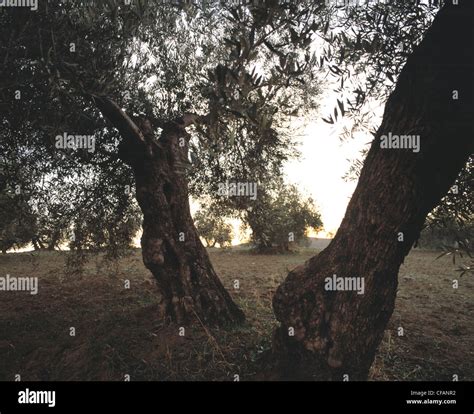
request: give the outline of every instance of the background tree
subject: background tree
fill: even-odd
[[[27,246],[31,241],[35,233],[37,225],[37,218],[31,206],[30,201],[19,185],[13,186],[9,183],[8,176],[9,171],[14,163],[5,163],[0,158],[0,250],[5,253],[12,248],[21,248]]]
[[[5,253],[12,248],[21,248],[26,246],[31,242],[35,232],[36,222],[36,218],[32,211],[30,206],[26,200],[20,195],[15,195],[14,191],[4,189],[0,194],[0,252]]]
[[[36,218],[36,222],[31,242],[36,250],[46,249],[51,250],[58,249],[67,245],[71,239],[74,226],[81,221],[87,224],[87,238],[96,240],[95,249],[109,248],[109,255],[114,256],[115,244],[110,237],[104,237],[104,227],[112,228],[115,224],[124,228],[127,222],[133,223],[123,245],[130,245],[139,228],[141,216],[133,196],[133,182],[128,169],[118,162],[110,160],[107,164],[91,163],[86,165],[74,163],[74,152],[62,151],[55,155],[65,163],[56,165],[40,153],[27,150],[21,138],[2,142],[3,151],[1,162],[4,182],[28,200],[30,207]],[[10,214],[19,216],[23,211],[19,209],[12,209]],[[8,134],[9,130],[7,127],[2,133]]]
[[[194,221],[199,234],[206,242],[207,247],[215,247],[217,243],[221,247],[227,247],[231,245],[233,236],[233,230],[231,225],[225,221],[224,217],[216,213],[216,211],[208,207],[207,208],[203,208],[196,212],[194,216]]]
[[[243,218],[244,222],[252,231],[251,240],[260,251],[270,250],[274,247],[281,251],[289,251],[291,245],[300,244],[306,240],[309,228],[315,231],[321,230],[323,225],[320,215],[317,211],[313,201],[310,197],[305,198],[295,185],[285,185],[282,181],[271,190],[265,188],[264,193],[259,195],[257,204],[246,211]]]

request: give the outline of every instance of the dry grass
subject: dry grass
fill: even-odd
[[[275,322],[271,308],[271,299],[276,288],[290,269],[310,257],[314,250],[283,256],[250,254],[245,251],[211,251],[211,258],[224,284],[247,315],[247,324],[230,330],[208,329],[198,325],[186,328],[185,337],[178,336],[178,326],[166,326],[157,316],[154,282],[142,264],[140,250],[135,251],[115,266],[104,265],[99,258],[92,259],[81,278],[64,274],[64,252],[10,254],[0,257],[0,275],[37,276],[39,280],[39,293],[35,296],[22,292],[0,292],[0,380],[12,380],[17,373],[24,380],[123,380],[127,374],[134,380],[232,380],[237,373],[241,380],[252,380],[258,372],[258,355],[270,346],[271,335]],[[471,319],[473,309],[474,283],[468,276],[461,277],[459,289],[452,289],[452,279],[458,278],[448,257],[435,260],[436,252],[415,251],[410,254],[401,270],[399,293],[396,308],[371,372],[372,380],[451,380],[454,373],[462,380],[474,380],[474,326]],[[240,290],[233,290],[234,279],[240,280]],[[124,279],[131,280],[131,289],[124,289]],[[69,336],[69,327],[76,327],[76,337]],[[397,336],[398,326],[404,327],[404,337]]]

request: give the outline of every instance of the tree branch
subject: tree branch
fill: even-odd
[[[208,124],[210,116],[209,115],[203,116],[197,114],[191,113],[186,113],[181,117],[176,119],[172,122],[183,128],[186,128],[191,125],[198,124]]]
[[[91,95],[94,102],[104,117],[108,119],[112,124],[120,133],[124,139],[128,139],[132,142],[141,143],[145,144],[145,139],[144,135],[140,129],[135,123],[114,101],[107,97]]]

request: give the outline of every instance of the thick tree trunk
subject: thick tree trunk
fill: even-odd
[[[325,250],[291,272],[276,292],[273,302],[274,312],[281,325],[275,332],[273,353],[278,379],[365,380],[377,349],[394,308],[399,268],[417,237],[427,215],[439,202],[465,164],[473,149],[473,83],[472,6],[469,0],[456,5],[445,6],[439,13],[424,39],[409,58],[386,105],[384,117],[364,164],[358,184],[336,236]],[[382,149],[380,137],[391,132],[395,135],[421,135],[421,149],[418,153],[407,149]],[[326,290],[327,277],[361,277],[364,282],[364,293]],[[459,100],[453,99],[454,90],[459,91]]]
[[[186,322],[194,318],[196,313],[202,321],[208,324],[229,324],[243,321],[244,316],[241,310],[236,306],[216,275],[206,250],[201,242],[190,213],[186,169],[189,164],[188,157],[188,135],[183,127],[176,123],[169,123],[164,128],[157,146],[152,147],[149,155],[138,162],[132,162],[136,181],[136,196],[144,216],[142,241],[141,241],[144,264],[152,273],[158,282],[161,293],[161,304],[163,313],[179,323]]]
[[[209,325],[224,325],[238,323],[244,321],[244,314],[233,301],[215,273],[206,250],[202,244],[193,222],[190,212],[186,170],[189,164],[188,157],[188,145],[189,135],[184,128],[193,122],[186,116],[175,122],[171,122],[164,126],[160,140],[155,140],[153,128],[148,120],[141,120],[139,127],[111,99],[94,96],[94,100],[100,110],[121,133],[124,138],[119,147],[119,157],[133,168],[136,182],[136,196],[144,216],[143,235],[141,240],[143,260],[145,265],[151,272],[156,280],[160,293],[161,312],[164,317],[176,323],[187,323],[199,318],[200,321]]]

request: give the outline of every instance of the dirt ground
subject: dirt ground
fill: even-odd
[[[185,328],[184,336],[179,336],[179,326],[165,324],[158,318],[154,283],[141,261],[141,252],[137,249],[128,257],[113,265],[103,262],[102,256],[92,258],[81,277],[65,274],[64,263],[66,252],[21,253],[0,255],[0,276],[39,277],[39,290],[37,296],[26,292],[0,292],[0,380],[13,380],[17,374],[24,380],[125,380],[129,375],[131,380],[234,380],[237,374],[242,381],[255,379],[258,369],[258,356],[270,346],[271,334],[276,322],[271,311],[271,299],[276,288],[288,271],[314,254],[314,249],[287,255],[257,255],[241,250],[211,250],[211,258],[224,284],[246,313],[247,321],[243,326],[227,330],[205,328],[199,325]],[[474,281],[468,274],[460,278],[450,258],[445,257],[435,260],[438,252],[412,251],[401,268],[399,292],[394,314],[387,329],[371,372],[371,380],[452,380],[454,374],[461,380],[474,380]],[[452,280],[459,279],[459,289],[453,289]],[[240,285],[238,290],[233,289],[233,282],[238,278]],[[130,289],[125,289],[125,280],[130,280]],[[398,327],[403,327],[403,336],[398,335]],[[71,327],[75,327],[75,336],[71,336]]]

